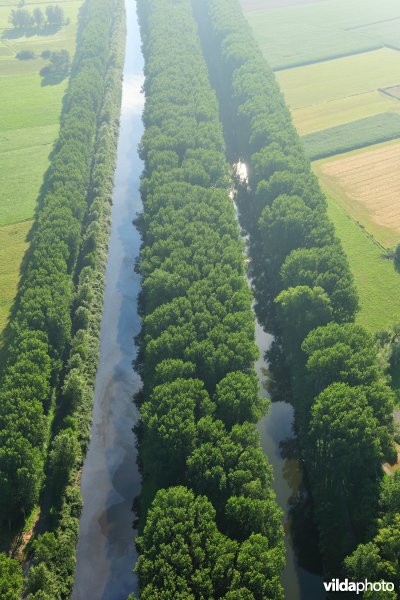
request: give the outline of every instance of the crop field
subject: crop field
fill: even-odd
[[[17,8],[17,1],[5,0],[0,7],[0,176],[2,183],[0,195],[0,333],[6,323],[8,312],[15,294],[19,276],[19,267],[27,247],[26,236],[29,231],[43,177],[49,163],[49,156],[59,128],[58,122],[67,81],[66,79],[57,84],[45,85],[39,72],[49,61],[41,56],[43,51],[68,50],[73,55],[75,44],[77,16],[82,0],[72,0],[56,2],[63,8],[64,18],[70,22],[60,27],[16,29],[8,22],[11,10]],[[44,13],[48,3],[26,0],[24,8],[30,10],[39,6]],[[28,60],[18,60],[15,55],[24,49],[35,53],[35,58]]]
[[[311,105],[316,105],[348,97],[377,91],[378,89],[397,85],[400,81],[400,52],[392,49],[384,48],[375,51],[337,59],[278,72],[277,77],[287,103],[292,110]]]
[[[400,112],[400,102],[392,97],[375,90],[375,91],[353,96],[346,97],[332,101],[328,101],[315,105],[311,105],[291,111],[294,124],[300,135],[303,135],[333,127],[386,112]]]
[[[379,2],[372,0],[325,0],[321,2],[306,3],[289,1],[277,7],[277,3],[270,0],[242,0],[242,5],[252,29],[272,67],[276,69],[300,65],[368,50],[379,48],[385,45],[396,45],[400,37],[399,31],[400,5],[397,0],[383,0]]]
[[[400,275],[396,272],[392,261],[384,258],[382,250],[366,232],[363,228],[358,225],[346,212],[338,202],[328,195],[328,214],[335,227],[337,234],[341,241],[349,262],[355,281],[359,297],[360,310],[357,316],[357,322],[364,326],[373,333],[387,329],[400,320]]]
[[[303,136],[302,139],[308,157],[312,160],[327,157],[349,151],[355,149],[361,148],[400,137],[400,114],[392,113],[383,113],[347,123]]]
[[[372,148],[345,154],[315,162],[313,166],[314,171],[318,176],[324,189],[340,203],[346,211],[365,227],[368,232],[380,243],[388,249],[400,241],[400,171],[398,167],[400,160],[400,142],[396,141],[379,145]]]

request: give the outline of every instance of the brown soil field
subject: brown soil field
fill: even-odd
[[[368,230],[368,221],[382,228],[386,228],[400,234],[400,143],[392,145],[379,147],[372,150],[326,162],[321,167],[321,172],[342,189],[347,198],[355,205],[357,215]],[[381,244],[385,241],[381,239]]]

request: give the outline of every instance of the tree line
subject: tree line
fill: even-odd
[[[284,597],[279,577],[285,563],[281,514],[271,488],[272,470],[264,457],[255,423],[268,408],[259,393],[254,367],[257,354],[251,296],[245,277],[245,256],[233,205],[228,193],[228,170],[216,98],[209,81],[189,0],[139,0],[138,5],[145,60],[145,130],[139,150],[145,164],[141,183],[144,211],[138,220],[143,242],[138,268],[143,280],[140,301],[142,328],[137,366],[143,380],[143,389],[136,399],[142,417],[137,430],[142,491],[136,505],[139,515],[138,560],[136,568],[140,585],[140,598],[245,598],[256,600]]]
[[[30,598],[58,600],[69,598],[72,589],[81,502],[78,475],[89,440],[92,402],[99,347],[99,336],[110,218],[110,211],[118,134],[125,25],[124,4],[118,0],[87,0],[81,13],[75,59],[65,98],[59,137],[49,167],[20,287],[9,329],[8,359],[3,371],[1,388],[0,501],[2,522],[16,528],[38,502],[44,479],[44,465],[47,475],[45,485],[52,502],[45,524],[47,531],[33,542],[28,550],[30,565],[23,591]],[[0,578],[2,594],[11,599],[20,597],[22,582],[20,567],[17,562],[0,554]]]
[[[192,0],[212,78],[220,98],[228,145],[232,157],[244,159],[249,169],[248,185],[242,185],[238,197],[242,221],[250,236],[251,271],[256,299],[256,310],[265,329],[275,334],[276,340],[269,355],[272,364],[286,363],[284,369],[290,373],[296,428],[311,487],[326,573],[338,576],[344,557],[368,539],[375,527],[383,478],[382,462],[396,460],[392,443],[393,423],[393,395],[386,375],[377,357],[375,341],[362,327],[354,324],[358,299],[346,257],[327,216],[325,199],[313,174],[272,71],[266,63],[237,2],[229,0]],[[387,557],[396,555],[387,548],[380,555]]]
[[[65,22],[63,8],[59,5],[47,5],[44,14],[40,7],[37,7],[31,12],[25,8],[12,9],[9,18],[9,22],[16,28],[30,28],[35,26],[40,29],[45,26],[62,26]]]

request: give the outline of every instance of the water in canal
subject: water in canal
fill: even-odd
[[[137,590],[136,577],[131,573],[137,556],[134,541],[132,502],[140,489],[140,479],[136,464],[135,440],[132,431],[138,417],[132,398],[142,384],[131,366],[136,354],[134,336],[139,333],[140,322],[137,312],[137,297],[139,289],[139,278],[134,272],[134,263],[139,251],[140,237],[131,222],[142,208],[139,192],[139,180],[143,165],[138,155],[137,147],[143,132],[141,117],[144,99],[141,90],[143,82],[143,61],[135,0],[126,0],[127,22],[127,33],[119,143],[113,200],[112,221],[101,332],[100,360],[96,381],[91,440],[84,466],[81,487],[84,503],[80,524],[75,582],[71,600],[125,600],[129,593]],[[278,402],[271,405],[269,413],[258,425],[263,447],[274,470],[275,479],[274,486],[279,504],[283,509],[287,521],[290,498],[296,482],[296,464],[282,458],[279,443],[292,435],[293,410],[288,403]],[[305,571],[298,566],[289,535],[286,534],[287,566],[283,576],[286,600],[319,600],[323,597],[321,579]],[[256,339],[262,356],[255,366],[261,382],[265,377],[266,365],[262,357],[272,339],[256,324]]]
[[[126,600],[128,594],[136,589],[136,577],[131,573],[137,556],[134,541],[132,501],[139,491],[140,479],[136,464],[135,438],[131,430],[137,420],[137,414],[132,395],[140,388],[140,379],[131,366],[136,353],[133,337],[139,333],[140,323],[137,311],[137,297],[139,289],[139,278],[134,272],[134,263],[139,251],[141,238],[131,222],[142,207],[139,192],[139,179],[142,169],[137,147],[143,132],[141,117],[144,99],[140,91],[143,83],[143,63],[135,0],[126,0],[127,34],[119,144],[113,198],[112,221],[101,332],[100,361],[96,380],[91,439],[83,471],[81,487],[84,505],[80,523],[75,583],[72,600]]]

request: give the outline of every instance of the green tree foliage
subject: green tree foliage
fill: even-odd
[[[296,355],[300,349],[301,344],[307,334],[313,329],[318,326],[328,323],[331,319],[332,313],[331,303],[329,297],[323,289],[319,287],[298,286],[289,288],[280,293],[275,300],[278,306],[278,314],[280,318],[284,342],[289,359],[296,359]]]
[[[89,203],[86,215],[75,273],[77,282],[72,305],[72,336],[65,366],[65,376],[61,391],[61,408],[63,419],[59,419],[56,435],[51,446],[49,477],[48,485],[53,492],[51,531],[37,538],[30,550],[29,558],[31,566],[25,586],[28,597],[40,600],[66,600],[71,596],[75,566],[75,547],[78,539],[79,519],[82,507],[78,475],[89,440],[94,384],[98,361],[101,314],[103,298],[114,172],[116,158],[121,94],[121,82],[125,40],[125,14],[123,1],[89,0],[86,5],[86,15],[82,22],[82,38],[78,38],[77,57],[86,56],[86,67],[75,76],[81,77],[81,85],[76,85],[72,100],[86,94],[86,85],[90,86],[92,71],[100,68],[99,57],[106,65],[103,94],[99,99],[95,143],[87,195]],[[25,345],[33,343],[26,340]]]
[[[35,23],[38,28],[42,28],[45,22],[45,17],[40,7],[36,7],[33,11],[33,16]]]
[[[265,61],[244,18],[238,0],[192,0],[211,76],[220,98],[227,140],[231,154],[247,164],[248,185],[238,185],[238,199],[241,221],[249,234],[251,261],[250,266],[258,317],[266,329],[277,336],[275,348],[283,349],[289,368],[297,430],[313,497],[316,501],[322,551],[326,569],[336,569],[342,558],[364,540],[374,521],[382,472],[380,463],[384,457],[394,459],[391,442],[393,397],[377,359],[374,340],[363,329],[351,325],[359,305],[349,266],[327,216],[325,199],[310,168],[273,73]],[[332,457],[325,462],[324,455]]]
[[[306,450],[313,486],[317,517],[320,524],[322,550],[329,563],[338,566],[340,559],[354,544],[355,540],[364,538],[366,530],[376,512],[379,490],[379,477],[383,455],[379,434],[379,427],[363,390],[358,387],[351,387],[344,383],[334,383],[325,389],[316,399],[312,409],[309,435]],[[332,544],[332,539],[336,539],[336,544]]]
[[[400,566],[400,471],[398,470],[391,476],[387,476],[382,483],[380,502],[380,517],[377,532],[372,541],[365,544],[360,544],[350,557],[345,558],[345,569],[347,574],[356,580],[366,579],[378,581],[383,579],[394,583],[396,592],[383,594],[377,597],[387,598],[394,600],[399,597],[398,592],[400,584],[399,570]],[[369,592],[363,596],[371,599],[376,598]]]
[[[140,553],[136,568],[140,581],[141,591],[140,598],[151,600],[156,598],[175,599],[215,598],[261,600],[268,598],[279,600],[284,598],[278,574],[283,566],[283,555],[280,549],[270,547],[267,538],[259,534],[253,534],[242,544],[229,539],[218,531],[215,522],[215,512],[210,502],[203,496],[195,496],[193,492],[182,486],[159,491],[149,512],[144,530],[137,542]]]
[[[20,600],[23,581],[22,568],[18,561],[10,558],[4,554],[0,553],[0,597],[5,600]]]
[[[254,373],[245,374],[241,372],[231,372],[216,385],[215,399],[217,415],[229,428],[236,423],[241,423],[245,421],[256,422],[268,411],[268,400],[260,396],[257,377]]]
[[[33,26],[35,22],[34,18],[28,10],[24,8],[19,8],[17,9],[12,9],[9,18],[9,22],[16,28],[28,28]]]
[[[229,597],[265,598],[268,589],[275,599],[282,595],[279,577],[284,561],[283,533],[280,514],[271,485],[271,470],[262,452],[255,423],[268,406],[259,396],[253,362],[257,359],[250,291],[246,282],[244,252],[234,208],[228,194],[227,165],[217,102],[210,84],[189,0],[139,0],[138,7],[145,60],[145,131],[139,149],[145,164],[141,185],[144,213],[139,219],[143,242],[138,269],[143,279],[140,303],[143,320],[140,351],[137,364],[145,385],[140,396],[139,457],[144,489],[139,501],[141,534],[138,545],[141,554],[137,568],[140,580],[140,598],[200,598]]]
[[[0,387],[0,515],[2,520],[14,522],[29,512],[37,501],[42,479],[44,456],[48,433],[47,423],[51,401],[51,388],[58,378],[66,345],[71,339],[71,309],[73,297],[73,276],[82,236],[82,223],[88,212],[87,200],[99,114],[106,91],[105,78],[109,60],[109,45],[105,41],[111,34],[112,22],[107,16],[113,13],[113,8],[103,10],[88,0],[88,6],[82,19],[75,61],[76,67],[66,93],[59,137],[46,178],[45,192],[40,200],[38,215],[11,322],[7,358]],[[89,54],[93,60],[82,60]],[[112,6],[105,1],[105,6]]]
[[[64,13],[63,8],[59,5],[47,5],[45,10],[46,14],[46,20],[49,25],[54,25],[61,26],[64,22]]]
[[[286,258],[281,270],[282,284],[284,288],[306,285],[310,287],[321,287],[329,296],[332,306],[334,321],[345,322],[351,320],[358,306],[358,301],[350,273],[346,266],[347,260],[342,249],[327,245],[321,248],[302,248],[292,251]]]

